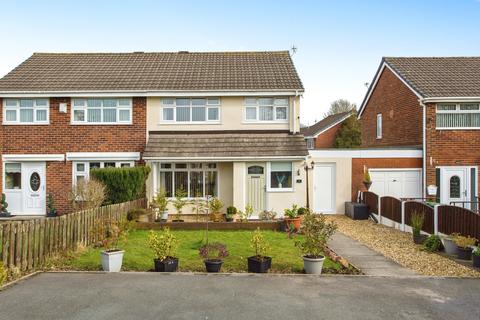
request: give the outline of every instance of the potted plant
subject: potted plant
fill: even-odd
[[[221,209],[222,209],[224,205],[223,204],[218,198],[214,197],[209,201],[208,205],[209,207],[212,220],[212,221],[216,222],[220,222],[222,220],[223,216],[222,212],[221,214]]]
[[[259,273],[267,273],[270,268],[271,268],[271,264],[272,258],[267,256],[269,250],[269,246],[266,242],[264,237],[259,228],[253,233],[250,243],[255,252],[255,255],[247,258],[248,264],[248,272]]]
[[[155,220],[158,220],[158,217],[160,217],[160,221],[167,221],[168,219],[168,214],[167,207],[169,202],[166,196],[166,194],[165,190],[161,189],[157,193],[154,197],[152,202],[151,205],[154,209],[156,211],[156,215]]]
[[[132,223],[125,218],[119,221],[112,219],[106,219],[98,224],[98,228],[101,245],[102,245],[104,249],[101,253],[101,261],[103,270],[109,272],[120,272],[123,260],[124,250],[119,249],[118,244],[120,240],[127,241],[128,235],[132,228]]]
[[[179,259],[175,255],[178,243],[178,241],[169,228],[165,228],[163,232],[160,235],[152,230],[150,232],[148,238],[148,243],[149,247],[153,250],[155,254],[154,263],[154,268],[155,272],[173,272],[177,271]]]
[[[271,210],[265,210],[261,212],[260,211],[259,218],[260,220],[267,221],[271,221],[275,220],[275,218],[277,214],[275,211]]]
[[[458,255],[458,251],[457,246],[455,242],[455,238],[460,235],[457,233],[453,233],[450,235],[442,237],[442,241],[445,251],[445,253],[449,255],[456,256]]]
[[[323,255],[324,250],[325,252],[327,242],[337,229],[336,223],[332,222],[327,223],[325,215],[314,215],[311,211],[307,210],[302,221],[302,229],[304,236],[303,238],[296,238],[295,245],[300,249],[303,254],[304,265],[304,269],[307,274],[321,274],[325,258]]]
[[[207,208],[206,201],[203,199],[202,199],[200,194],[198,193],[197,192],[195,199],[193,199],[191,203],[193,207],[193,210],[196,216],[196,222],[199,222],[200,220],[200,216],[205,214],[207,212]]]
[[[480,246],[477,246],[475,250],[473,252],[473,266],[477,268],[480,268]]]
[[[8,204],[6,201],[6,196],[3,192],[1,196],[0,207],[0,217],[9,217],[10,215],[9,211],[7,210],[8,206]]]
[[[298,213],[298,206],[294,204],[291,209],[285,209],[284,212],[284,218],[286,229],[293,229],[297,232],[300,228],[301,224],[301,218]]]
[[[443,245],[442,246],[441,238],[437,235],[431,235],[424,241],[423,246],[423,250],[430,252],[436,252],[441,250]]]
[[[412,229],[413,236],[413,240],[415,244],[422,244],[426,240],[428,236],[424,234],[421,234],[421,228],[423,227],[424,221],[424,214],[416,211],[414,211],[411,216],[410,221],[410,222]]]
[[[368,169],[366,169],[364,173],[363,183],[367,191],[368,191],[372,184],[371,176],[370,175]]]
[[[208,243],[202,246],[199,250],[199,254],[204,260],[206,271],[210,273],[210,272],[215,273],[219,272],[223,263],[223,259],[227,257],[228,253],[227,249],[225,245],[221,243],[216,242],[214,243]]]
[[[476,243],[476,239],[469,236],[465,237],[466,236],[460,236],[460,235],[455,238],[455,242],[457,246],[458,251],[457,256],[457,258],[463,260],[471,260],[472,256],[472,248],[475,244]]]
[[[47,217],[56,217],[57,215],[57,211],[56,209],[53,195],[50,193],[49,192],[47,199]]]
[[[184,207],[188,204],[188,200],[186,199],[187,195],[187,193],[184,189],[180,188],[178,189],[177,189],[175,193],[175,197],[172,202],[173,205],[176,210],[175,218],[172,222],[184,222],[184,221],[181,217],[183,210]]]
[[[233,206],[229,206],[226,211],[226,215],[225,217],[227,222],[232,222],[234,221],[234,217],[237,213],[237,208]]]

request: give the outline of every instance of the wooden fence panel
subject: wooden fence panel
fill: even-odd
[[[381,216],[387,218],[396,222],[401,223],[402,221],[401,203],[403,203],[398,199],[393,197],[387,196],[385,196],[380,198],[381,206]]]
[[[378,195],[372,192],[366,191],[367,192],[363,192],[363,203],[366,204],[369,208],[370,212],[373,213],[378,214]]]
[[[107,219],[119,220],[126,216],[127,212],[132,209],[139,208],[145,208],[147,202],[144,198],[120,204],[115,204],[94,209],[81,211],[58,217],[37,219],[21,221],[8,221],[0,223],[0,258],[7,267],[12,268],[18,268],[25,272],[34,270],[45,264],[45,259],[55,254],[77,249],[78,245],[90,245],[100,240],[98,234],[94,232],[95,226]]]
[[[480,240],[480,215],[470,210],[460,207],[448,205],[442,205],[438,207],[438,231],[445,234],[458,233],[467,236],[467,235],[475,238]]]
[[[433,207],[421,202],[415,201],[405,201],[405,223],[411,227],[411,217],[414,212],[423,213],[425,218],[422,230],[433,235],[434,231],[434,211]]]

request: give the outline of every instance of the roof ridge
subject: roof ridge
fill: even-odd
[[[273,50],[271,51],[267,50],[263,51],[259,50],[255,50],[251,51],[151,51],[147,52],[143,51],[123,52],[67,52],[34,52],[33,55],[128,55],[139,54],[137,55],[146,54],[286,54],[290,55],[288,50]]]

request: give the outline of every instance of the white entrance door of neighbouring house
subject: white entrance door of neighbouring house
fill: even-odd
[[[314,176],[313,187],[314,191],[313,208],[316,213],[335,213],[335,200],[336,178],[335,171],[337,166],[333,163],[322,163],[318,164],[315,164],[314,171]]]
[[[391,196],[397,198],[422,198],[422,182],[421,169],[370,169],[369,171],[372,183],[370,190],[380,196]]]
[[[247,205],[250,204],[253,208],[253,214],[255,218],[256,216],[266,208],[265,201],[266,186],[265,181],[265,163],[251,163],[247,165]]]
[[[46,193],[45,162],[24,162],[22,165],[22,190],[23,214],[27,215],[46,214]]]
[[[470,201],[471,190],[470,175],[469,176],[470,167],[444,167],[440,169],[442,173],[441,175],[440,198],[441,203],[449,204],[452,202],[457,202]],[[465,204],[466,209],[467,208],[471,207],[467,204]],[[456,205],[463,206],[460,203]]]

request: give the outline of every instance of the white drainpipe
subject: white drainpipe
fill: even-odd
[[[426,186],[427,182],[426,177],[426,159],[427,155],[426,150],[426,106],[423,102],[424,101],[420,99],[419,101],[421,106],[422,106],[422,125],[423,137],[423,141],[422,146],[423,144],[423,165],[422,163],[423,169],[423,188],[422,195],[423,193],[423,198],[426,198]]]

